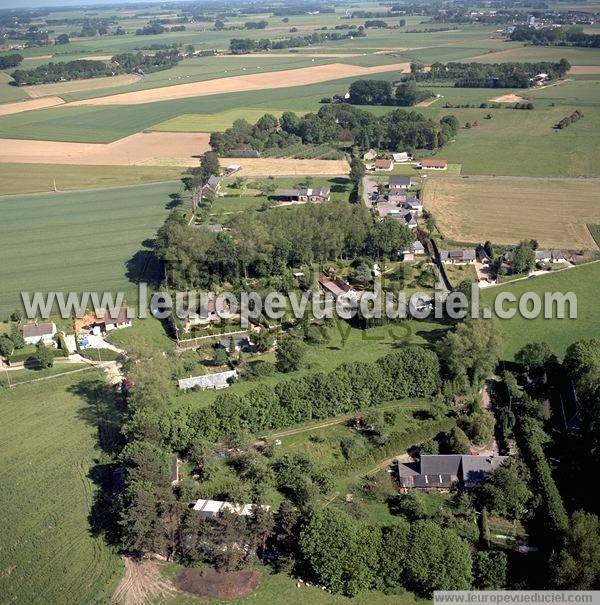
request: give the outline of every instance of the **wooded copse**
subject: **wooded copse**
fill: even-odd
[[[349,88],[349,97],[348,101],[353,104],[362,105],[388,105],[411,106],[435,96],[435,93],[429,90],[418,89],[415,79],[411,77],[399,82],[396,84],[383,80],[358,80],[352,83]]]
[[[171,287],[183,289],[212,286],[225,283],[239,284],[241,279],[248,277],[262,278],[275,277],[280,279],[282,288],[291,283],[291,267],[332,260],[366,255],[374,259],[395,258],[414,241],[414,236],[407,227],[392,219],[377,222],[364,206],[332,201],[324,204],[309,204],[295,207],[270,209],[266,212],[246,211],[235,216],[228,224],[228,232],[216,234],[188,225],[188,220],[178,212],[172,213],[158,232],[157,241],[157,255],[166,265]]]
[[[180,59],[179,50],[172,48],[167,50],[160,50],[152,55],[147,55],[140,52],[136,53],[124,53],[116,55],[109,61],[87,60],[83,59],[65,62],[51,62],[30,70],[15,70],[11,75],[17,86],[31,85],[92,78],[113,76],[122,73],[133,73],[141,71],[145,73],[167,69],[177,64]]]
[[[278,119],[268,113],[252,125],[245,120],[236,120],[232,127],[222,132],[211,133],[210,142],[213,150],[222,155],[237,149],[253,149],[260,151],[276,148],[283,149],[299,143],[318,145],[328,143],[333,146],[342,141],[356,144],[363,149],[373,147],[392,150],[434,149],[442,146],[458,133],[458,121],[451,115],[442,117],[439,121],[427,118],[420,113],[398,109],[381,116],[375,116],[370,112],[343,103],[323,105],[317,113],[308,113],[301,117],[292,112],[286,112]]]
[[[539,74],[547,74],[550,80],[563,77],[571,67],[570,63],[564,58],[557,62],[542,62],[530,63],[512,62],[488,64],[484,63],[473,63],[450,62],[446,63],[436,62],[432,64],[429,72],[418,72],[414,74],[418,81],[455,80],[454,86],[468,88],[527,88],[533,85],[533,78]]]
[[[562,27],[557,28],[555,27],[533,28],[522,26],[517,26],[511,34],[510,39],[514,41],[524,41],[534,45],[555,46],[566,46],[590,48],[600,48],[600,34],[588,34],[584,32],[582,26]]]

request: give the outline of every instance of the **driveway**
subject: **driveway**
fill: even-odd
[[[364,176],[363,179],[363,200],[367,208],[372,208],[373,204],[372,196],[378,192],[378,184],[376,178],[373,176]]]

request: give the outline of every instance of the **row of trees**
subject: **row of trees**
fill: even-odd
[[[573,123],[584,117],[583,113],[578,109],[571,114],[561,119],[556,125],[556,129],[563,129],[567,127]]]
[[[598,460],[598,398],[600,359],[600,340],[578,341],[569,347],[562,366],[546,343],[530,343],[515,354],[516,374],[505,370],[501,389],[495,403],[501,447],[505,448],[507,437],[515,436],[524,463],[513,462],[492,474],[484,489],[485,501],[489,508],[507,516],[527,522],[537,543],[545,547],[548,569],[543,585],[548,588],[587,590],[597,588],[600,580],[600,521],[595,513],[566,506],[566,502],[597,511],[597,501],[592,495],[585,479]],[[581,430],[565,432],[565,413],[569,408],[565,387],[568,379],[573,381],[579,395]],[[557,477],[563,476],[564,498],[559,491]],[[553,399],[561,407],[553,416]]]
[[[353,104],[362,105],[388,105],[411,106],[435,96],[431,91],[419,89],[413,77],[399,83],[395,87],[390,81],[380,80],[359,80],[352,83],[349,88],[349,102]]]
[[[514,62],[488,64],[484,63],[465,63],[455,62],[443,63],[437,62],[432,64],[429,72],[419,72],[415,74],[418,80],[445,80],[450,79],[455,80],[455,87],[500,88],[523,88],[530,87],[535,76],[541,73],[546,73],[551,79],[563,77],[570,68],[570,63],[565,59],[555,62],[520,63]]]
[[[170,390],[170,376],[162,371],[159,362],[149,363],[143,368],[135,368],[133,379],[136,385],[132,391],[133,411],[127,431],[132,438],[146,439],[152,436],[174,451],[186,452],[197,439],[212,443],[224,438],[246,434],[257,434],[270,429],[281,428],[306,421],[326,418],[372,406],[380,402],[409,397],[429,397],[439,389],[439,368],[436,354],[418,347],[407,347],[390,354],[373,363],[343,364],[330,373],[313,373],[305,377],[285,380],[273,385],[260,385],[243,395],[220,394],[211,406],[199,409],[195,406],[170,408],[168,396],[163,395]],[[154,391],[159,386],[161,390],[157,395]]]
[[[167,50],[160,50],[152,55],[140,53],[125,53],[116,55],[112,58],[110,63],[103,61],[81,59],[72,61],[45,64],[31,70],[16,70],[11,74],[16,86],[30,85],[91,78],[111,76],[120,73],[131,73],[139,71],[152,72],[171,68],[179,62],[180,58],[178,49],[171,48]]]
[[[581,26],[563,27],[532,28],[525,26],[517,26],[510,35],[511,40],[528,42],[533,45],[556,46],[566,46],[600,48],[600,34],[586,34]]]
[[[222,155],[237,149],[249,148],[261,151],[272,149],[282,149],[299,143],[316,145],[327,144],[336,145],[341,141],[353,142],[365,150],[372,146],[384,149],[432,149],[440,147],[453,138],[458,130],[458,120],[453,116],[444,116],[438,121],[426,118],[420,113],[398,109],[382,116],[375,116],[370,112],[345,104],[332,104],[321,107],[317,113],[310,113],[300,117],[292,112],[286,112],[278,119],[268,113],[252,125],[244,120],[238,120],[226,131],[212,133],[210,141],[213,150]]]
[[[325,33],[315,32],[309,35],[303,36],[292,36],[288,38],[278,39],[273,40],[265,38],[261,39],[243,38],[234,38],[230,40],[229,52],[233,54],[244,54],[252,52],[305,47],[330,41],[343,40],[351,37],[365,37],[364,28],[360,27],[351,33],[329,32]]]

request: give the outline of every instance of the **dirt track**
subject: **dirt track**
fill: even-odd
[[[133,105],[210,95],[268,89],[283,88],[312,84],[345,78],[394,71],[406,73],[410,70],[410,63],[401,63],[368,67],[364,67],[341,63],[335,63],[324,65],[288,70],[222,78],[199,82],[192,82],[179,85],[143,90],[124,93],[70,103],[69,106],[90,105]]]
[[[34,99],[11,103],[0,104],[0,116],[10,115],[27,111],[52,107],[64,104],[64,100],[56,96],[49,97],[38,99]]]
[[[572,75],[593,75],[600,74],[600,66],[598,65],[580,66],[576,65],[571,67],[568,73]]]
[[[154,133],[138,133],[108,144],[98,144],[9,139],[0,139],[0,162],[15,163],[65,164],[76,165],[171,165],[182,166],[197,165],[199,155],[210,149],[208,133]]]

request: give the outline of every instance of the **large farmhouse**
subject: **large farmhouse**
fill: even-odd
[[[319,187],[321,188],[291,189],[277,189],[274,194],[274,197],[280,202],[311,202],[318,203],[330,201],[330,187]]]
[[[45,344],[49,344],[53,343],[53,338],[56,333],[57,329],[55,324],[50,322],[45,323],[41,323],[27,324],[23,326],[23,337],[26,344],[37,344],[41,342]]]
[[[486,474],[497,468],[507,460],[506,456],[453,455],[422,455],[420,461],[406,463],[398,462],[397,468],[399,485],[403,490],[414,489],[426,490],[437,489],[448,490],[455,482],[460,482],[465,488],[470,489],[481,486],[485,479]]]

